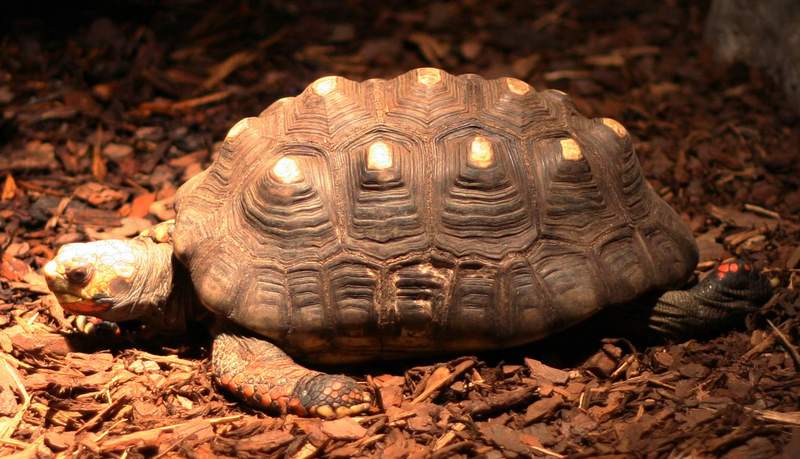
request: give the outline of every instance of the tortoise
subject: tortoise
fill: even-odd
[[[606,310],[630,308],[646,312],[644,327],[662,334],[693,333],[715,327],[760,305],[769,293],[769,283],[749,264],[739,259],[719,265],[712,274],[685,290],[699,257],[691,231],[645,180],[627,130],[614,119],[582,117],[566,94],[557,90],[537,90],[517,78],[486,79],[474,74],[456,76],[435,68],[419,68],[391,79],[357,82],[337,76],[320,78],[297,96],[277,100],[257,117],[244,118],[231,128],[210,167],[186,182],[176,193],[176,221],[162,223],[136,238],[68,244],[43,268],[49,285],[66,310],[111,321],[144,320],[170,328],[196,313],[199,304],[227,324],[215,332],[210,366],[217,384],[250,404],[272,411],[330,418],[360,413],[377,408],[373,393],[349,377],[314,371],[294,362],[341,364],[438,353],[507,348],[539,340]]]

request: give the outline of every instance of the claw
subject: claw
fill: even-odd
[[[84,315],[77,315],[75,319],[75,329],[80,333],[89,336],[119,336],[121,333],[119,326],[115,323],[97,318]]]

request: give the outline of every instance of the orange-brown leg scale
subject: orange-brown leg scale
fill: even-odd
[[[331,375],[310,370],[296,363],[276,346],[262,339],[221,332],[215,339],[212,354],[212,369],[218,384],[247,403],[270,412],[291,413],[303,416],[314,416],[330,418],[354,415],[368,411],[373,408],[375,399],[370,391],[348,377],[340,375]]]

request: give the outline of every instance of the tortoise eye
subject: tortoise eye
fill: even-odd
[[[78,285],[86,285],[91,278],[93,272],[90,266],[83,266],[74,268],[67,271],[66,276],[70,283]]]

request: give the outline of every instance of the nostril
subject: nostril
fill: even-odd
[[[93,271],[90,266],[86,265],[69,269],[66,274],[68,281],[73,284],[82,286],[87,284],[91,278]]]

